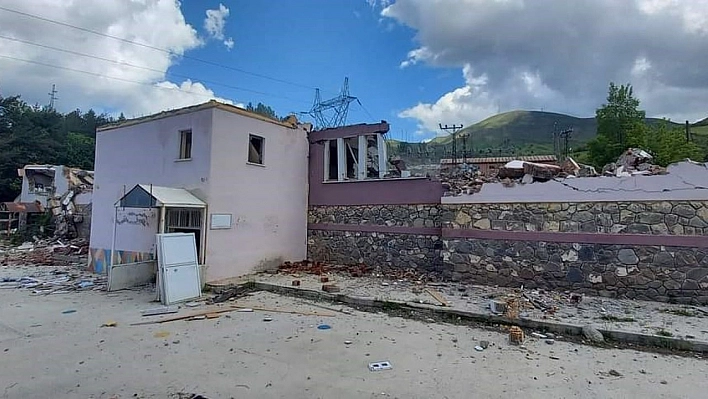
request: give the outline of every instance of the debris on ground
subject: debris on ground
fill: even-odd
[[[582,333],[585,338],[594,343],[600,343],[604,342],[604,338],[601,332],[599,331],[594,327],[590,325],[586,325],[582,327]]]
[[[525,338],[523,330],[519,327],[517,326],[512,326],[509,330],[509,341],[510,343],[515,345],[519,345],[523,344]]]
[[[450,305],[446,299],[438,292],[432,289],[425,289],[425,291],[437,301],[439,302],[441,306],[446,307],[450,306]]]
[[[43,295],[56,294],[60,294],[77,291],[102,290],[106,290],[107,282],[106,276],[94,274],[74,268],[57,268],[52,270],[39,270],[22,277],[4,277],[0,279],[0,288],[6,288],[31,289],[33,294]]]
[[[388,361],[378,361],[380,362],[375,362],[369,363],[368,367],[370,371],[375,371],[388,370],[392,369],[392,364]]]
[[[67,241],[56,239],[51,240],[35,238],[34,242],[26,242],[18,246],[9,248],[0,253],[0,264],[3,266],[68,266],[77,263],[84,263],[88,253],[89,244],[86,239],[79,238]]]

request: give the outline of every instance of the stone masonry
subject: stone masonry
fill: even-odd
[[[708,202],[684,201],[665,201],[661,202],[559,203],[480,204],[445,205],[441,217],[451,221],[453,228],[472,228],[513,231],[588,232],[593,233],[620,233],[670,235],[708,235]]]
[[[591,244],[491,239],[458,238],[454,231],[470,229],[496,231],[661,235],[682,236],[708,235],[708,201],[664,201],[658,202],[471,204],[333,206],[310,207],[309,223],[316,225],[336,225],[338,230],[346,230],[346,225],[353,225],[360,231],[365,226],[377,226],[378,232],[309,230],[308,254],[312,259],[343,263],[364,263],[374,266],[409,268],[435,272],[453,280],[482,284],[567,290],[611,297],[646,299],[661,301],[708,304],[708,249],[651,245],[625,245]],[[421,236],[403,233],[400,228],[440,228],[438,235]],[[397,233],[381,232],[381,227],[398,228]]]

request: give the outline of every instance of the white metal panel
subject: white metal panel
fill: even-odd
[[[232,214],[212,214],[211,217],[210,228],[215,230],[216,229],[230,229],[232,226]]]
[[[159,297],[165,305],[192,299],[201,296],[201,287],[195,239],[194,234],[186,233],[157,234],[158,250],[159,279],[163,294]]]
[[[337,175],[338,177],[338,181],[345,181],[347,176],[346,165],[346,154],[345,143],[343,138],[336,138],[337,146],[337,167],[338,171]]]
[[[379,178],[384,178],[388,171],[387,163],[388,161],[386,144],[383,135],[379,133],[380,134],[376,134],[377,139],[377,143],[379,167]]]

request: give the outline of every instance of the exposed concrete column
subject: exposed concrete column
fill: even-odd
[[[384,138],[382,134],[378,133],[377,136],[378,161],[379,165],[379,178],[383,178],[387,173],[387,153],[386,144]]]
[[[357,174],[358,180],[362,180],[366,179],[367,175],[367,149],[368,143],[366,135],[359,135],[358,138],[358,169]]]
[[[338,181],[342,181],[346,180],[346,150],[345,145],[344,138],[337,138],[337,167],[338,171],[337,175],[338,177]]]

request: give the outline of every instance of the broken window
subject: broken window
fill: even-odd
[[[366,158],[366,174],[367,178],[379,178],[379,158],[377,142],[377,137],[374,135],[366,136],[367,149]]]
[[[358,161],[359,155],[358,142],[357,137],[353,137],[344,139],[345,148],[346,164],[346,179],[356,179],[358,174]]]
[[[255,164],[263,165],[264,161],[264,138],[259,136],[253,135],[249,135],[249,145],[248,162]]]
[[[325,180],[337,180],[338,167],[337,156],[337,140],[327,140],[325,143]]]
[[[326,140],[324,147],[324,177],[325,181],[363,180],[373,178],[383,178],[387,173],[385,140],[381,134],[363,135],[352,137]]]
[[[192,143],[192,130],[184,130],[180,132],[180,146],[179,159],[191,159]]]

